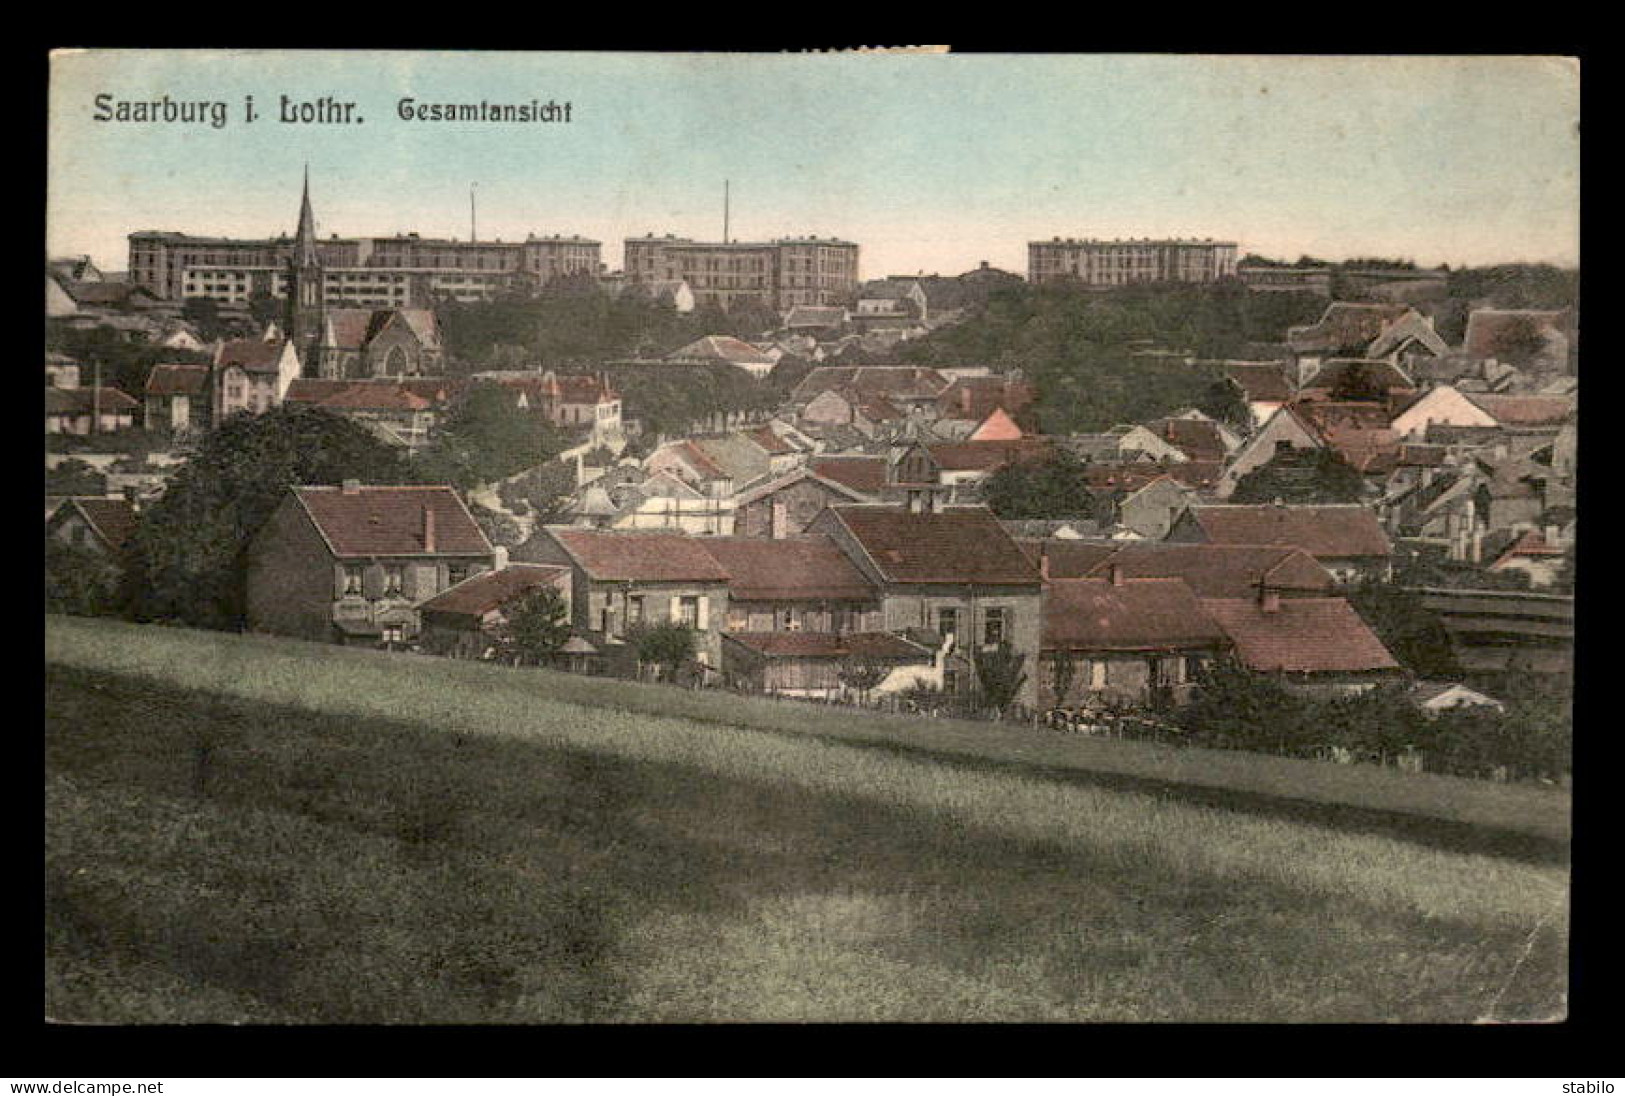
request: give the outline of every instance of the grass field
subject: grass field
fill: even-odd
[[[1568,873],[1561,861],[1433,846],[1409,837],[1064,778],[1080,758],[1030,731],[815,713],[784,705],[319,646],[52,618],[46,631],[47,1013],[55,1019],[127,1022],[507,1022],[769,1020],[1465,1021],[1558,1018],[1564,1013]],[[1437,824],[1533,831],[1567,810],[1561,792],[1485,786],[1445,799]],[[1360,796],[1334,779],[1327,796],[1386,810],[1460,783],[1380,771],[1403,790]],[[1123,771],[1176,764],[1137,743],[1087,743]],[[1023,769],[1011,733],[1047,747]],[[1260,788],[1288,779],[1290,771],[1267,766],[1250,778]],[[987,735],[981,767],[964,735]]]

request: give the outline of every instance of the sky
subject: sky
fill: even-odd
[[[1197,237],[1236,241],[1242,250],[1279,258],[1380,256],[1456,266],[1521,261],[1579,264],[1579,62],[1564,58],[1029,55],[430,53],[281,51],[86,51],[53,56],[49,114],[47,248],[50,256],[88,254],[104,271],[127,268],[127,234],[144,228],[252,238],[293,232],[306,164],[319,234],[469,237],[470,188],[476,188],[478,239],[577,233],[603,242],[603,262],[619,270],[624,237],[649,233],[720,239],[727,180],[733,238],[750,241],[789,235],[835,236],[860,243],[860,275],[963,271],[983,262],[1025,274],[1027,241],[1063,237]],[[568,123],[403,121],[397,104],[408,96],[420,103],[570,103]],[[167,95],[171,101],[226,103],[226,124],[97,120],[98,102],[150,102]],[[359,124],[282,123],[281,97],[354,103]],[[243,120],[248,95],[259,117]]]

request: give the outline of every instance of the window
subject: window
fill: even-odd
[[[1107,662],[1102,659],[1092,659],[1087,663],[1088,669],[1087,679],[1089,689],[1098,691],[1107,688]]]
[[[632,596],[627,599],[627,623],[629,627],[641,623],[645,617],[645,597],[641,596]]]
[[[1008,621],[1007,616],[1008,611],[1004,609],[993,608],[985,611],[984,620],[984,636],[983,641],[985,645],[997,645],[1005,640]]]
[[[345,564],[344,569],[344,595],[360,595],[363,591],[364,566],[357,564]]]
[[[448,585],[454,585],[465,580],[469,575],[469,565],[466,563],[453,563],[448,565]]]
[[[389,644],[404,642],[404,626],[399,624],[382,626],[382,639],[384,643]]]
[[[404,583],[404,567],[400,565],[386,565],[384,569],[384,596],[398,596],[402,594]]]
[[[695,596],[683,596],[678,599],[676,618],[678,623],[691,628],[699,628],[699,598]]]
[[[937,630],[940,635],[946,637],[951,635],[957,637],[958,629],[958,608],[943,608],[938,610],[937,617]]]

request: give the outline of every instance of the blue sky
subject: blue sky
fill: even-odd
[[[52,254],[88,253],[107,270],[126,266],[126,234],[147,227],[226,236],[292,232],[303,165],[309,163],[319,232],[352,236],[410,231],[467,238],[469,185],[477,182],[480,238],[575,232],[604,241],[604,262],[618,269],[623,237],[649,232],[720,238],[723,179],[732,181],[732,236],[751,240],[787,234],[835,235],[860,242],[862,275],[967,269],[981,261],[1025,273],[1026,241],[1054,236],[1198,236],[1235,240],[1246,250],[1280,257],[1381,255],[1460,265],[1520,260],[1578,263],[1579,63],[1556,58],[753,55],[93,51],[59,54],[52,64],[47,247]],[[406,123],[394,112],[404,95],[425,101],[570,101],[570,124]],[[94,121],[96,94],[122,99],[226,100],[232,110],[226,126]],[[274,121],[278,98],[355,100],[362,125],[285,125]],[[242,122],[244,96],[253,95],[261,120]]]

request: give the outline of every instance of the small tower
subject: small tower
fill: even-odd
[[[324,278],[321,257],[316,241],[313,212],[310,199],[307,164],[297,232],[292,253],[289,258],[289,283],[286,301],[286,334],[293,342],[304,376],[325,376],[320,357],[325,320],[324,299]]]

